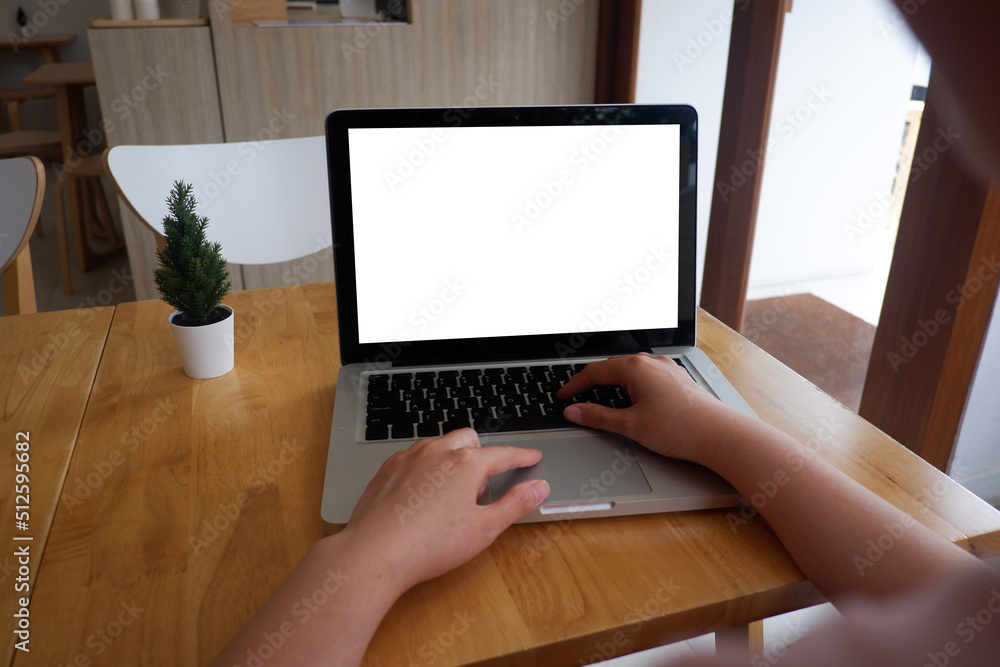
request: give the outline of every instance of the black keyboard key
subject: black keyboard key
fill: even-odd
[[[454,398],[465,397],[472,396],[472,388],[467,386],[463,386],[461,387],[455,387],[450,389],[449,395]]]
[[[521,415],[524,416],[543,416],[544,412],[543,408],[539,405],[525,405],[520,407]]]
[[[376,403],[370,403],[367,408],[367,412],[370,414],[381,413],[404,412],[406,411],[406,404],[401,400],[392,400]]]
[[[489,395],[480,397],[481,404],[484,406],[499,406],[503,405],[503,399],[501,396],[493,395]]]
[[[385,403],[391,401],[399,400],[400,396],[400,391],[387,390],[369,391],[368,394],[368,403],[370,404]]]
[[[414,425],[410,423],[393,423],[391,426],[391,439],[406,439],[414,437]]]
[[[429,422],[440,423],[445,421],[445,413],[443,409],[435,409],[423,413],[423,417],[422,421],[425,423]]]
[[[378,375],[372,375],[368,376],[368,387],[369,391],[376,390],[389,390],[389,376],[384,374],[380,374]]]
[[[414,375],[413,387],[423,389],[434,388],[436,385],[436,374],[433,372],[419,372]]]
[[[437,385],[439,387],[454,387],[458,386],[458,381],[459,375],[458,371],[439,371]]]
[[[572,366],[568,364],[556,364],[551,367],[551,370],[557,372],[572,372]]]
[[[526,398],[529,405],[537,405],[546,404],[550,402],[547,394],[534,392],[532,393],[525,394],[525,398]]]
[[[490,396],[495,396],[495,390],[493,386],[489,385],[481,385],[483,386],[472,387],[473,395],[481,397]]]
[[[407,389],[402,391],[402,396],[403,400],[408,400],[410,401],[424,398],[424,390],[420,389]]]
[[[391,376],[391,389],[400,390],[410,389],[412,385],[412,373],[398,373]]]
[[[475,408],[470,411],[470,416],[473,421],[488,419],[493,417],[493,411],[489,408]]]
[[[518,415],[517,406],[501,406],[494,409],[498,420],[505,420],[519,416]]]
[[[563,385],[563,382],[553,381],[548,381],[540,383],[540,387],[542,391],[554,394],[560,390]]]
[[[441,388],[425,389],[425,398],[432,400],[439,400],[448,398],[448,388],[439,387]]]
[[[417,437],[421,438],[434,437],[441,435],[440,427],[438,423],[434,422],[427,422],[425,423],[421,423],[417,425],[416,430]]]
[[[372,441],[373,440],[381,440],[388,439],[389,435],[389,424],[374,424],[368,426],[366,429],[366,440]]]
[[[545,374],[550,370],[548,366],[539,366],[535,365],[537,366],[532,366],[528,368],[529,372],[536,374]]]
[[[451,420],[442,424],[442,433],[446,434],[457,429],[471,427],[471,422],[467,419],[462,420]]]
[[[466,397],[462,397],[456,398],[456,404],[457,408],[475,408],[479,407],[479,401],[477,397],[473,396]]]
[[[432,401],[425,399],[418,399],[409,401],[409,410],[412,412],[424,412],[432,410]]]

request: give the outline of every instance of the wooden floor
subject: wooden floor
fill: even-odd
[[[746,302],[742,333],[759,346],[851,409],[857,411],[860,401],[875,331],[874,326],[835,306],[811,294],[794,295]]]

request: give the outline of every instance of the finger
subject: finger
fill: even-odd
[[[496,529],[498,533],[540,505],[549,494],[550,490],[549,484],[543,480],[529,480],[518,484],[507,491],[502,497],[491,504],[488,509],[493,514],[497,524]]]
[[[481,456],[485,456],[485,474],[489,477],[517,468],[527,467],[538,463],[542,457],[542,452],[536,449],[516,447],[504,445],[495,445],[481,449]]]
[[[576,395],[597,384],[614,385],[621,385],[624,378],[624,368],[628,357],[613,357],[606,360],[590,363],[581,371],[572,377],[557,393],[557,397],[566,399]]]
[[[471,428],[462,428],[448,433],[437,439],[443,445],[451,449],[470,448],[480,448],[480,442],[479,437],[475,430]]]
[[[586,427],[628,435],[627,433],[631,408],[611,408],[595,404],[585,403],[578,403],[568,406],[564,411],[564,418],[569,421]]]

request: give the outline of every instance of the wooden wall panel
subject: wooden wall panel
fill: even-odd
[[[213,62],[211,33],[209,27],[184,27],[180,28],[126,28],[92,29],[88,31],[101,109],[100,133],[108,146],[127,144],[171,144],[220,142],[224,140],[221,111],[214,68],[206,65]],[[141,300],[159,298],[151,275],[155,265],[155,242],[152,232],[135,217],[125,204],[118,202],[137,298]],[[242,289],[238,270],[232,272],[235,285]]]

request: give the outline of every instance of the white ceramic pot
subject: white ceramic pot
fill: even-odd
[[[181,359],[184,371],[188,376],[197,379],[207,379],[224,375],[234,368],[234,328],[235,314],[230,306],[220,305],[230,312],[230,316],[219,322],[202,326],[187,327],[174,324],[172,319],[179,313],[175,310],[168,318],[172,334]]]

